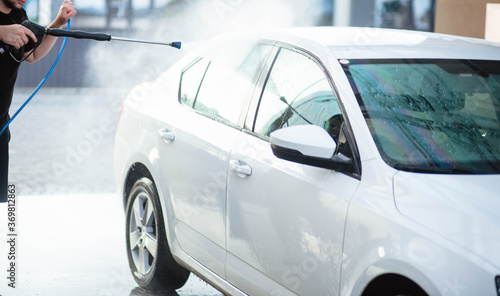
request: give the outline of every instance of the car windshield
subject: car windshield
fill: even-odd
[[[367,60],[340,60],[353,89],[378,149],[385,162],[396,169],[418,172],[470,174],[496,174],[500,172],[500,61],[456,60]]]

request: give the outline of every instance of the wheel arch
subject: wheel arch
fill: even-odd
[[[131,167],[127,176],[126,185],[128,193],[126,212],[127,235],[126,236],[129,265],[135,280],[142,288],[153,292],[178,289],[184,285],[189,277],[190,271],[178,263],[174,257],[170,249],[170,243],[168,239],[168,228],[165,228],[164,215],[157,187],[149,170],[143,165],[139,163],[134,163]],[[145,259],[142,259],[145,264],[138,263],[137,258],[142,256],[135,254],[139,248],[144,248]],[[133,245],[130,245],[131,241],[129,235],[132,233],[137,233],[138,225],[140,226],[139,235],[134,236]],[[152,249],[158,251],[151,253],[150,247],[153,243],[156,247]],[[148,236],[150,240],[150,244],[139,242],[148,240]],[[149,212],[146,220],[141,216]],[[152,227],[147,223],[153,223],[157,225]],[[154,208],[150,211],[146,211],[145,208]],[[147,262],[151,264],[147,268]],[[144,211],[140,211],[142,206]],[[139,198],[140,202],[136,202]],[[135,218],[131,218],[133,214]],[[144,252],[139,250],[139,253]],[[144,203],[148,204],[146,207]],[[139,214],[140,219],[137,218]]]
[[[170,227],[171,223],[170,219],[175,215],[171,211],[171,205],[164,198],[159,173],[154,169],[157,167],[150,163],[146,160],[142,161],[138,160],[129,165],[129,168],[124,178],[122,190],[122,198],[124,209],[125,211],[126,209],[129,197],[135,183],[142,178],[148,178],[151,182],[159,198],[160,207],[160,213],[163,218],[166,237],[170,250],[176,259],[179,255],[180,247],[176,239],[175,232]]]
[[[145,177],[149,179],[156,185],[153,177],[151,173],[147,167],[143,163],[137,162],[131,165],[126,175],[123,187],[123,195],[122,197],[124,209],[127,207],[128,197],[136,181],[141,178]]]
[[[424,296],[428,295],[418,284],[409,278],[403,275],[395,273],[386,273],[378,276],[370,281],[366,286],[363,291],[361,295],[364,296],[387,296],[398,295],[404,292],[404,295],[419,296]]]

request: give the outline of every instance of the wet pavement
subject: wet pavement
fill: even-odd
[[[7,296],[23,295],[30,296],[65,296],[69,295],[82,296],[92,295],[99,296],[117,295],[124,296],[144,296],[173,295],[148,293],[137,287],[129,271],[126,255],[124,233],[124,216],[118,196],[114,194],[31,195],[19,195],[16,199],[17,215],[15,236],[16,270],[15,288],[9,287],[8,270],[11,261],[8,257],[10,247],[6,242],[14,236],[0,235],[0,295]],[[187,284],[176,292],[181,296],[210,295],[221,295],[220,293],[196,277],[192,275]],[[6,215],[1,215],[0,233],[9,234]],[[4,203],[0,207],[1,214],[8,212]]]
[[[7,204],[0,204],[0,295],[53,296],[71,295],[80,296],[94,295],[143,296],[161,295],[148,293],[137,287],[129,271],[125,248],[124,219],[123,207],[115,191],[113,175],[113,138],[121,103],[125,93],[98,90],[59,89],[40,92],[13,122],[11,128],[12,133],[9,182],[15,186],[16,204],[15,221],[9,221]],[[223,295],[198,278],[192,275],[185,286],[177,291],[179,296]],[[11,110],[15,111],[30,94],[17,90]],[[13,280],[9,278],[12,263],[15,271],[15,288],[9,287]],[[15,229],[11,229],[9,223],[15,223]]]
[[[10,152],[10,167],[9,182],[17,185],[21,194],[28,195],[90,193],[108,193],[115,192],[115,186],[113,176],[113,148],[114,134],[122,101],[125,96],[123,92],[95,89],[46,89],[42,89],[13,121],[10,126],[11,133]],[[11,109],[11,116],[31,94],[26,91],[16,91]]]

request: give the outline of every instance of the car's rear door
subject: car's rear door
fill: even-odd
[[[226,253],[226,184],[230,150],[241,129],[238,124],[243,106],[253,91],[263,57],[269,49],[257,48],[254,41],[244,40],[240,42],[221,42],[214,48],[205,52],[182,70],[179,94],[179,109],[177,114],[165,119],[159,129],[160,145],[160,153],[163,181],[167,184],[175,216],[175,234],[181,248],[193,258],[221,276],[225,277],[224,268]]]
[[[249,117],[244,132],[240,133],[231,151],[227,190],[228,197],[227,251],[226,272],[228,281],[252,295],[286,295],[290,294],[313,295],[318,291],[323,295],[336,295],[338,291],[342,253],[343,232],[349,201],[359,184],[359,176],[354,172],[347,174],[286,161],[274,156],[269,143],[269,134],[276,129],[299,124],[315,124],[323,127],[337,140],[344,117],[326,70],[315,58],[297,49],[281,48],[263,87],[262,97],[252,104],[257,111],[255,118]],[[241,174],[243,167],[252,174]]]

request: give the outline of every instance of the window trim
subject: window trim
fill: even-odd
[[[178,101],[181,105],[191,107],[189,108],[193,109],[202,83],[203,83],[204,79],[209,67],[210,67],[211,61],[208,61],[207,67],[206,67],[202,77],[198,85],[198,88],[195,97],[191,106],[187,104],[182,103],[181,99],[182,97],[182,85],[184,73],[195,65],[199,62],[205,58],[203,57],[199,56],[196,58],[181,70],[178,89]]]
[[[207,72],[212,62],[213,61],[209,60],[207,66],[198,86],[196,96],[191,106],[183,103],[181,100],[183,75],[188,70],[203,59],[210,59],[209,57],[199,56],[195,58],[185,66],[184,66],[180,72],[180,76],[178,88],[177,102],[184,108],[190,109],[193,112],[211,119],[218,122],[237,129],[241,131],[244,129],[247,114],[254,96],[259,93],[258,89],[261,84],[262,77],[268,67],[269,60],[276,54],[276,41],[261,39],[255,45],[267,45],[272,47],[267,55],[262,57],[261,64],[256,70],[255,81],[252,82],[254,86],[252,91],[249,91],[249,95],[244,99],[237,122],[236,124],[232,122],[201,111],[194,108],[198,97],[199,92],[204,81]]]
[[[255,126],[259,108],[266,85],[281,49],[287,49],[306,56],[318,65],[323,71],[333,92],[336,96],[339,108],[344,118],[344,122],[348,133],[346,137],[353,154],[353,172],[346,172],[342,173],[359,180],[361,180],[362,169],[357,142],[343,103],[338,90],[330,73],[327,68],[316,55],[305,49],[297,46],[278,41],[275,43],[276,51],[270,55],[268,62],[261,75],[261,78],[257,84],[253,95],[251,101],[248,105],[248,109],[242,131],[265,141],[269,142],[269,137],[266,137],[255,132]],[[249,129],[248,123],[251,123],[251,129]]]
[[[239,125],[244,129],[248,129],[246,127],[248,116],[252,114],[251,108],[255,96],[259,96],[263,89],[262,87],[262,83],[267,80],[267,72],[269,68],[269,64],[274,58],[278,49],[275,41],[267,40],[259,40],[257,45],[266,45],[271,47],[270,51],[267,56],[262,58],[258,73],[254,82],[254,88],[250,95],[247,97],[243,103],[239,121]]]
[[[204,80],[207,72],[211,65],[211,61],[208,61],[207,67],[206,67],[197,89],[196,95],[193,101],[192,105],[185,104],[181,101],[182,93],[182,82],[184,73],[197,63],[206,58],[206,57],[199,56],[196,58],[181,70],[180,77],[178,89],[178,102],[182,107],[187,109],[192,112],[210,119],[241,131],[242,128],[239,125],[229,121],[212,115],[213,114],[206,113],[194,108],[198,97],[199,91]],[[241,117],[241,112],[240,115]]]

